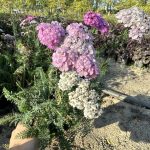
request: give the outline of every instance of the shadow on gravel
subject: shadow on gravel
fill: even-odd
[[[121,130],[130,132],[130,138],[134,141],[138,142],[140,141],[149,143],[150,141],[150,109],[140,108],[142,107],[132,105],[124,102],[119,102],[119,103],[112,105],[104,109],[104,113],[98,118],[94,121],[94,124],[95,128],[100,128],[111,124],[117,122]],[[150,100],[150,96],[137,95],[139,96],[134,97],[142,100]]]

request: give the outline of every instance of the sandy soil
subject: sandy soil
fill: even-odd
[[[94,121],[94,126],[90,132],[85,136],[81,133],[76,134],[75,143],[80,149],[91,150],[150,150],[150,110],[136,106],[128,104],[113,97],[108,96],[104,97],[102,106],[104,109],[104,113],[99,118]],[[135,97],[140,99],[142,101],[143,99],[150,100],[150,73],[148,69],[142,69],[134,67],[128,67],[114,63],[113,61],[108,62],[110,65],[109,70],[105,78],[104,77],[104,82],[105,86]]]

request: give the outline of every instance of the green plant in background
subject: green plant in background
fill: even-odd
[[[150,1],[148,0],[127,0],[129,1],[124,0],[120,0],[116,5],[115,8],[118,10],[125,9],[129,8],[133,6],[136,6],[140,8],[146,12],[146,13],[150,13]]]
[[[112,24],[113,25],[117,24],[117,20],[114,14],[105,14],[104,17],[109,23],[111,25]]]
[[[66,17],[70,19],[76,20],[80,20],[84,17],[83,16],[85,13],[86,12],[90,10],[92,10],[92,6],[89,0],[74,0],[72,4],[71,3],[70,8],[69,6],[65,15],[64,13],[65,17]]]
[[[11,105],[7,101],[4,97],[2,93],[3,87],[7,87],[10,91],[10,89],[15,90],[15,77],[13,76],[13,72],[14,72],[16,68],[15,59],[13,55],[15,50],[15,37],[14,39],[11,23],[11,15],[9,14],[5,14],[5,17],[4,14],[0,14],[0,113],[1,115],[10,112],[11,108],[12,108]],[[8,106],[9,104],[10,106]]]
[[[11,89],[13,89],[14,80],[12,74],[15,69],[14,67],[15,65],[14,66],[13,62],[14,64],[13,59],[11,55],[11,54],[6,53],[4,54],[0,53],[0,92],[4,86],[8,88],[9,89],[13,88]]]
[[[10,13],[13,9],[23,11],[24,14],[29,14],[41,16],[45,16],[49,15],[49,17],[51,16],[64,17],[73,20],[81,20],[83,16],[83,14],[89,10],[94,10],[101,13],[106,15],[109,21],[112,17],[110,14],[113,14],[122,9],[129,8],[133,6],[136,6],[144,10],[145,12],[150,13],[150,1],[148,0],[127,0],[129,1],[123,0],[75,0],[23,0],[25,1],[19,0],[14,0],[12,4],[12,1],[10,0],[1,0],[0,5],[1,3],[2,9],[1,7],[1,12],[6,12]]]

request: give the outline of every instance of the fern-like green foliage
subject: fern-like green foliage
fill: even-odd
[[[27,131],[20,136],[23,137],[38,137],[38,138],[41,143],[41,147],[45,146],[50,140],[53,136],[58,134],[59,132],[63,133],[64,129],[64,125],[67,125],[68,127],[72,124],[74,124],[77,120],[78,116],[74,114],[72,109],[68,104],[68,102],[67,95],[58,90],[57,85],[57,73],[55,69],[53,68],[49,68],[49,70],[45,73],[42,68],[37,68],[34,75],[35,77],[34,83],[31,87],[22,89],[19,92],[13,93],[4,88],[3,92],[6,98],[16,104],[18,108],[18,115],[15,116],[15,120],[18,122],[21,122],[28,127]]]
[[[14,118],[14,114],[9,114],[5,116],[0,118],[0,125],[6,125],[13,121],[15,117]]]

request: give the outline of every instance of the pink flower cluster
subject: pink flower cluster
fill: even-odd
[[[73,23],[69,25],[68,25],[66,29],[66,30],[69,35],[70,36],[77,37],[75,38],[80,38],[82,40],[92,40],[93,38],[91,34],[89,34],[88,29],[88,28],[81,23]]]
[[[95,50],[94,51],[93,43],[93,39],[94,39],[91,33],[89,32],[88,27],[85,26],[81,23],[73,23],[69,25],[68,25],[66,29],[67,31],[67,35],[64,40],[63,45],[62,43],[61,47],[67,47],[72,51],[74,51],[80,54],[87,53],[93,54]]]
[[[75,71],[77,72],[79,76],[84,77],[90,79],[95,78],[98,76],[99,72],[98,66],[97,66],[95,58],[95,50],[93,46],[93,39],[94,39],[92,35],[89,31],[87,26],[86,26],[81,23],[73,23],[67,26],[66,31],[63,28],[60,23],[56,22],[48,23],[40,23],[37,27],[39,41],[44,45],[51,49],[55,50],[52,56],[52,64],[61,71],[64,72],[71,71]],[[104,26],[102,30],[102,24],[101,27],[99,22],[97,26],[101,32],[104,32]],[[103,27],[104,25],[104,20],[103,22]],[[102,22],[102,18],[100,21]]]
[[[84,54],[80,56],[76,63],[76,71],[79,75],[80,76],[84,76],[86,78],[96,78],[97,76],[98,74],[99,76],[99,71],[98,67],[95,62],[95,58],[94,60],[93,56],[89,55],[84,55]]]
[[[65,31],[61,25],[61,24],[56,21],[51,22],[53,23],[41,23],[37,26],[36,30],[37,28],[38,33],[38,37],[41,43],[46,46],[50,49],[55,50],[59,45],[60,47],[60,43],[62,42],[65,35]]]
[[[37,18],[34,16],[29,15],[29,16],[26,17],[20,24],[20,26],[24,26],[31,23],[31,21],[32,21]]]
[[[73,52],[66,49],[61,49],[61,47],[58,51],[57,49],[55,53],[53,53],[52,60],[53,60],[52,64],[61,71],[63,72],[70,71],[75,71],[77,72],[79,76],[84,77],[89,79],[96,78],[99,74],[99,70],[95,60],[93,57],[94,56],[86,55],[88,54],[78,55],[78,54]]]
[[[88,31],[87,27],[82,24],[75,23],[71,23],[66,29],[68,34],[65,39],[63,44],[58,49],[57,47],[56,52],[53,53],[52,60],[52,64],[61,71],[75,71],[77,72],[79,76],[87,78],[95,78],[99,74],[99,70],[96,63],[94,56],[94,52],[95,50],[93,46],[93,41],[92,43],[93,38],[91,34]]]
[[[53,52],[52,59],[52,61],[53,59],[52,64],[61,71],[63,72],[66,71],[73,70],[75,67],[75,62],[77,61],[78,55],[74,52],[68,50],[70,49],[66,48],[58,48],[54,54]]]
[[[109,27],[108,23],[104,20],[100,14],[90,11],[88,12],[84,15],[84,22],[85,24],[98,29],[102,34],[107,33],[108,33],[109,29]]]

